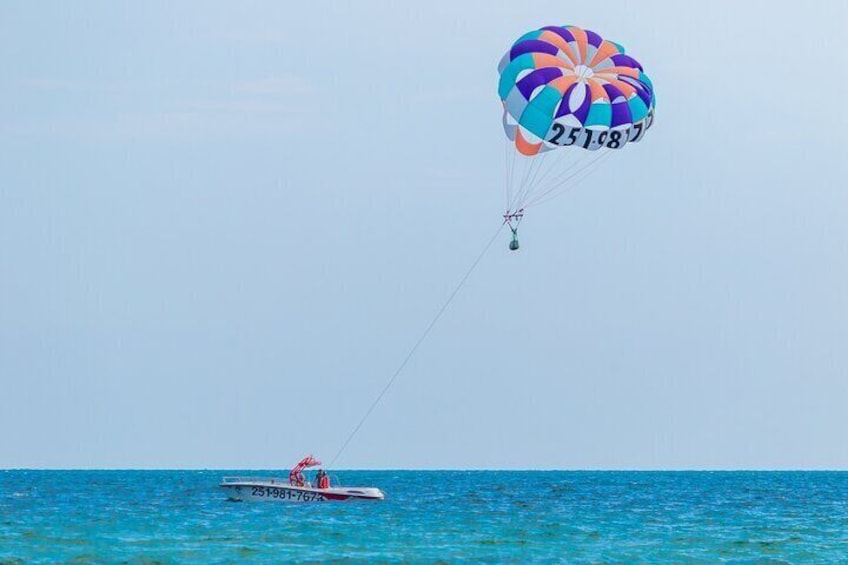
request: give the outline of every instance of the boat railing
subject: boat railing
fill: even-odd
[[[229,477],[223,477],[222,482],[224,484],[233,483],[256,482],[285,485],[290,485],[289,480],[278,477],[244,476],[231,476]]]

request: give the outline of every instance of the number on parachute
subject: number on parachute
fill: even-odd
[[[554,136],[549,141],[550,143],[561,146],[570,146],[577,142],[578,137],[577,136],[580,131],[580,128],[571,128],[565,141],[561,143],[560,141],[567,129],[564,125],[555,122],[552,126],[552,130],[554,131]]]
[[[645,128],[644,120],[639,122],[634,123],[630,131],[629,142],[634,142],[639,141],[643,134],[644,134]]]
[[[617,149],[621,147],[621,143],[622,131],[618,130],[612,130],[609,134],[609,140],[607,144],[607,148],[612,149]]]
[[[583,131],[585,131],[585,138],[584,142],[582,146],[584,149],[588,149],[591,146],[592,142],[593,134],[593,130],[587,130],[589,129]]]
[[[601,132],[598,138],[597,142],[599,146],[603,146],[608,136],[608,132],[606,131],[602,131],[604,132]]]
[[[554,137],[550,138],[550,143],[559,145],[558,141],[565,132],[566,127],[559,123],[554,123],[552,127],[555,133]]]

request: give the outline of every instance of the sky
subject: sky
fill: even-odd
[[[848,469],[848,190],[847,117],[840,100],[848,81],[840,66],[848,2],[506,2],[476,1],[419,3],[360,0],[353,2],[3,2],[0,13],[0,468],[285,468],[307,453],[331,459],[496,230],[503,212],[504,146],[496,67],[503,53],[524,32],[551,24],[578,24],[622,44],[644,65],[657,90],[657,121],[644,140],[614,155],[580,185],[524,217],[520,252],[510,254],[503,231],[336,464],[336,468],[512,469]]]

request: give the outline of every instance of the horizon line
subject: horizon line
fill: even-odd
[[[821,467],[799,468],[774,468],[741,467],[737,468],[567,468],[563,469],[545,468],[338,468],[333,470],[340,472],[525,472],[551,472],[576,473],[585,472],[612,473],[616,472],[647,473],[665,472],[672,473],[689,473],[774,472],[848,472],[848,468],[831,468]],[[175,467],[171,468],[161,467],[56,467],[9,467],[0,468],[0,472],[27,471],[127,471],[147,472],[170,471],[205,472],[256,471],[268,472],[287,471],[288,467],[227,468],[223,467]]]

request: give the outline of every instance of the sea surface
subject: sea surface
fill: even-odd
[[[330,502],[301,504],[278,502],[229,502],[217,485],[224,475],[269,474],[255,471],[10,471],[0,471],[0,563],[136,563],[427,562],[556,563],[696,563],[775,564],[848,563],[848,472],[536,472],[356,471],[335,473],[346,485],[378,486],[388,494],[383,502]]]

